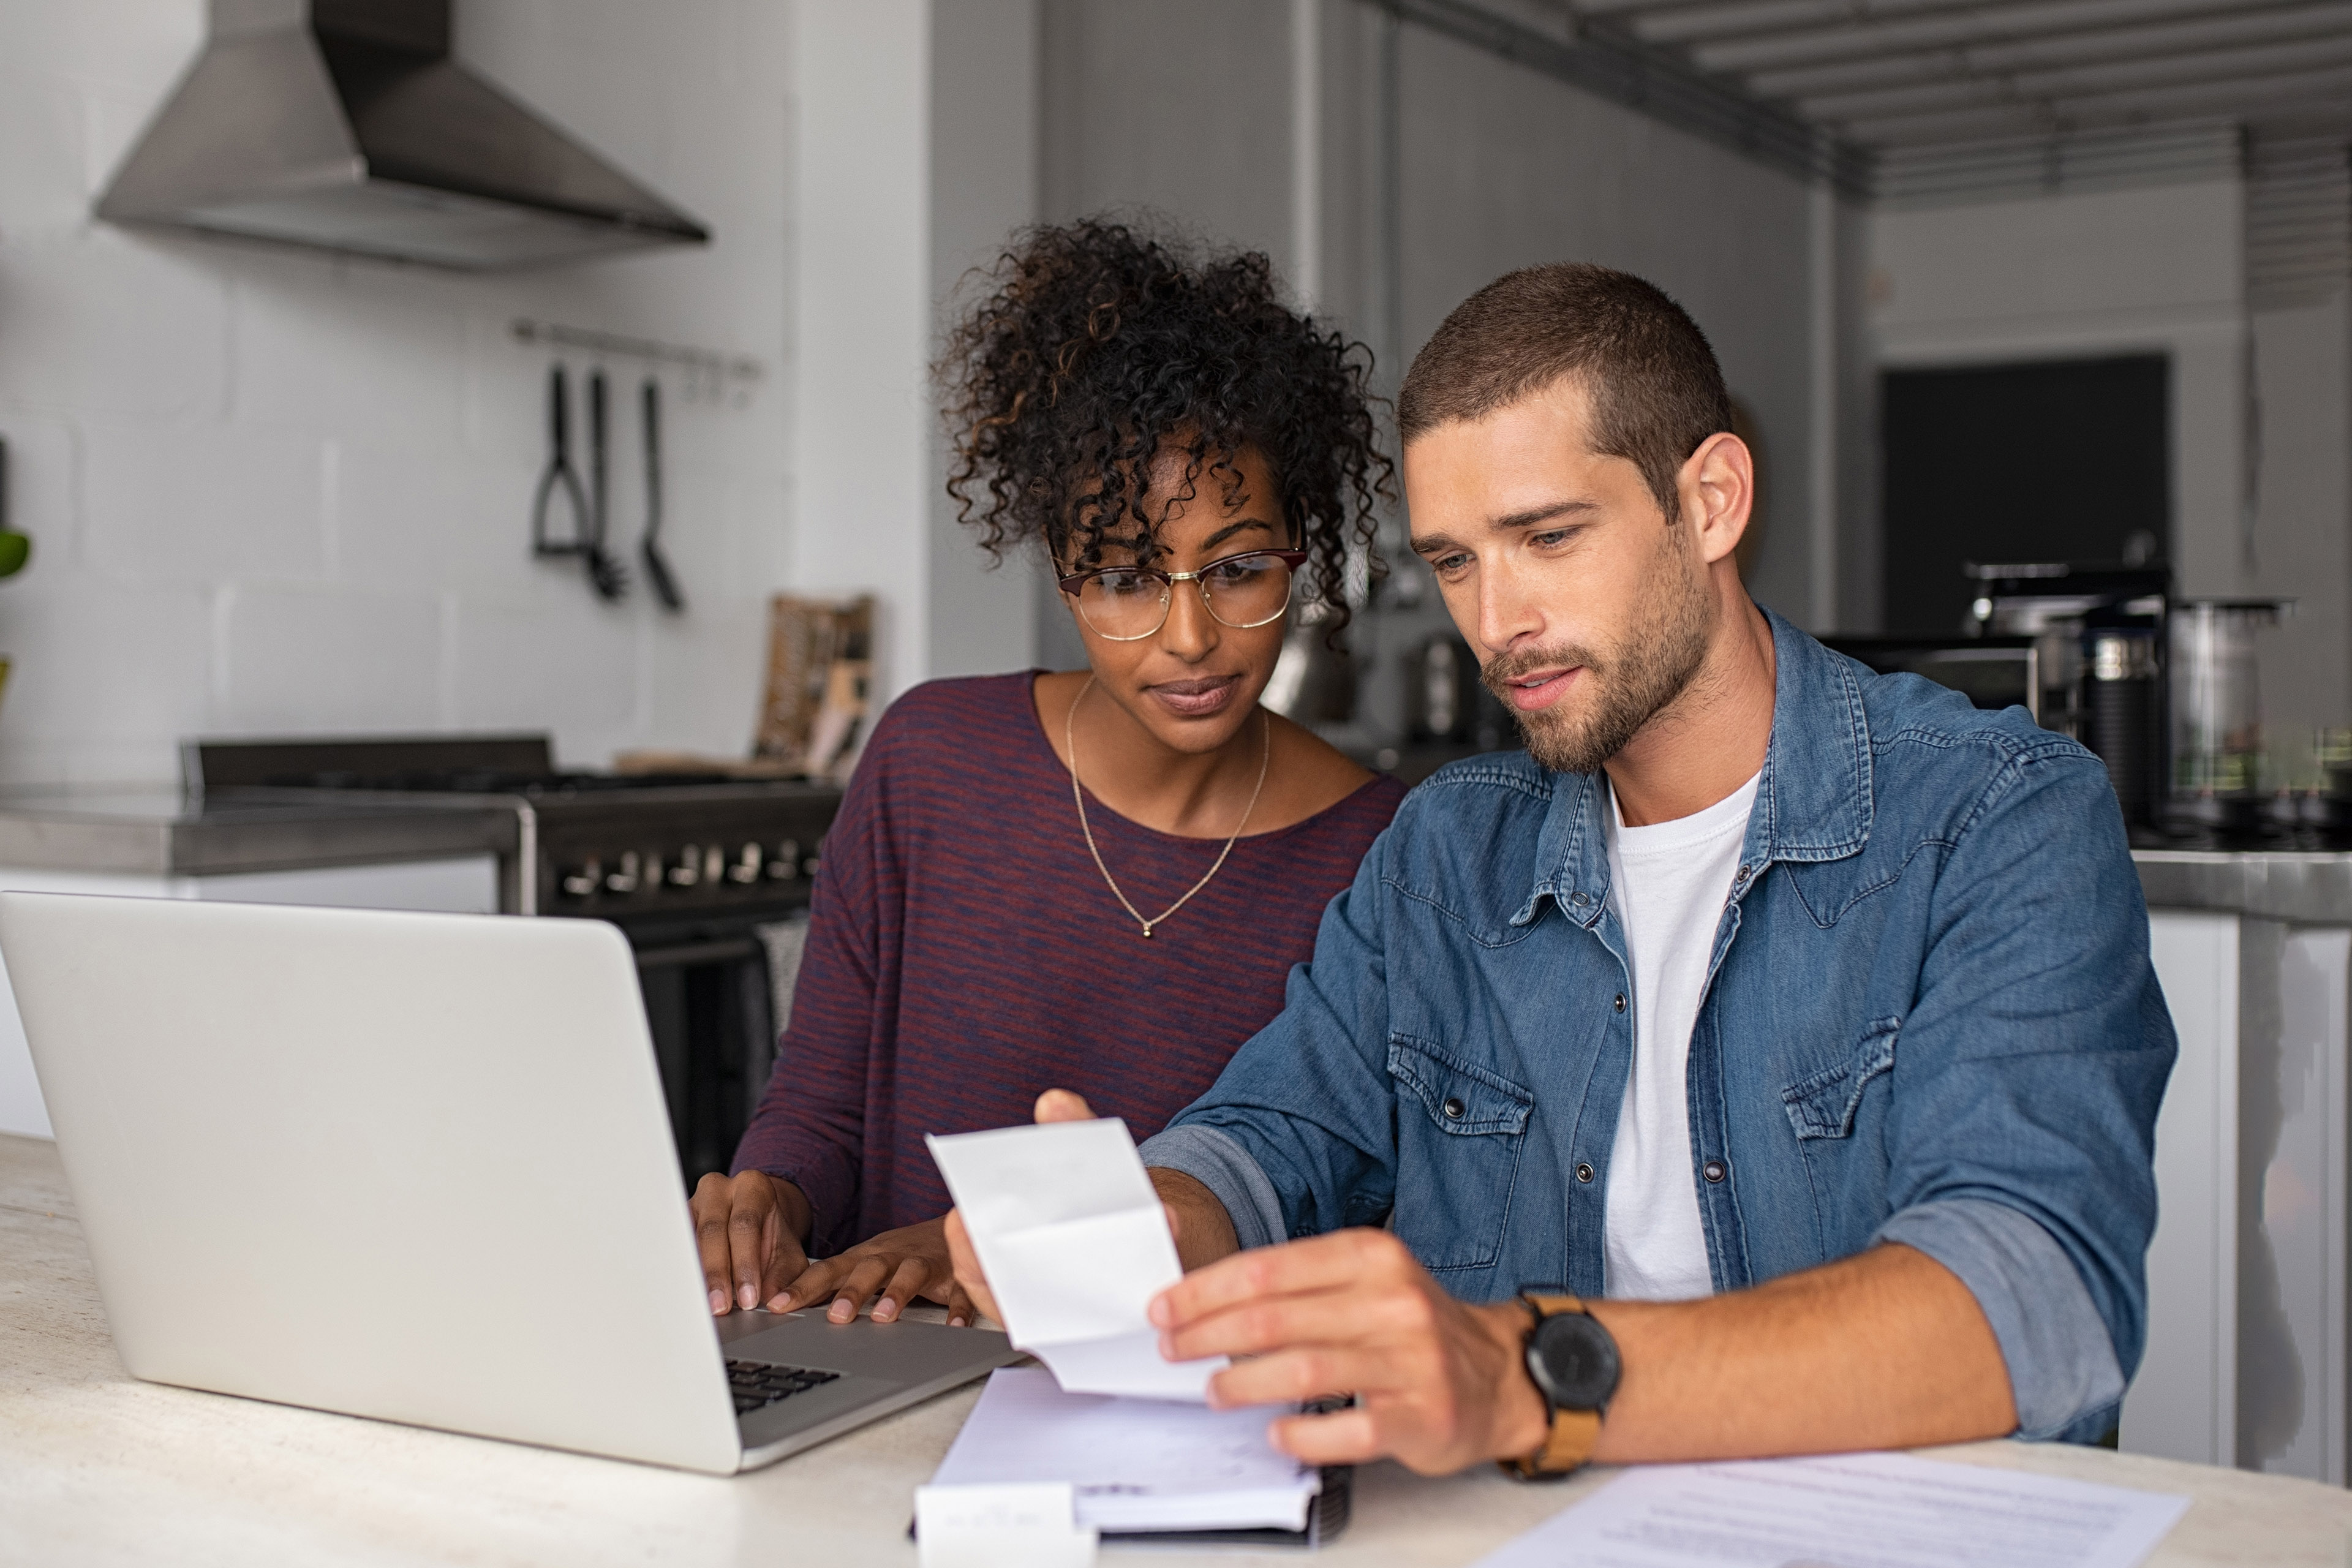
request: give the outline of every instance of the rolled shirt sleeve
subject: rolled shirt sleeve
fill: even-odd
[[[1244,1249],[1266,1246],[1285,1239],[1282,1205],[1265,1170],[1234,1137],[1212,1126],[1177,1126],[1146,1141],[1139,1152],[1147,1167],[1175,1170],[1202,1182],[1221,1203],[1232,1222],[1240,1246]]]
[[[1950,1199],[1909,1208],[1889,1218],[1873,1239],[1912,1247],[1949,1268],[1970,1291],[1991,1328],[2008,1370],[2021,1438],[2095,1441],[2112,1426],[2126,1384],[2110,1332],[2074,1263],[2046,1229],[2016,1209],[1986,1199]]]

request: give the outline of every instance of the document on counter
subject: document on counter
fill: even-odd
[[[1068,1484],[1074,1488],[1076,1524],[1110,1533],[1255,1530],[1304,1531],[1322,1484],[1319,1471],[1274,1449],[1265,1439],[1274,1407],[1213,1410],[1199,1405],[1065,1392],[1043,1369],[1020,1367],[997,1369],[931,1481],[929,1490]]]
[[[1163,1359],[1146,1314],[1150,1300],[1182,1276],[1165,1215],[1123,1121],[1102,1119],[926,1138],[979,1256],[1012,1343],[1046,1363],[1066,1391],[1204,1402],[1206,1379],[1228,1364],[1223,1357],[1173,1363]]]
[[[1891,1454],[1861,1454],[1822,1458],[1635,1468],[1478,1563],[1474,1568],[2131,1568],[2141,1562],[2186,1511],[2188,1498]]]

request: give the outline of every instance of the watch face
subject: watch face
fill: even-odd
[[[1619,1357],[1613,1340],[1602,1324],[1582,1312],[1568,1312],[1544,1319],[1530,1336],[1528,1357],[1531,1373],[1554,1407],[1577,1410],[1602,1409],[1616,1388],[1620,1373]]]

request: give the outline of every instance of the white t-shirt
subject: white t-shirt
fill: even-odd
[[[1729,896],[1761,770],[1728,797],[1689,816],[1633,828],[1622,823],[1612,791],[1609,839],[1612,904],[1622,929],[1633,978],[1633,1058],[1606,1174],[1605,1291],[1612,1298],[1675,1301],[1708,1296],[1713,1288],[1694,1173],[1687,1098],[1687,1058],[1720,917]]]

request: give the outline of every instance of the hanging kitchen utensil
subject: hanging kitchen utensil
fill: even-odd
[[[593,517],[587,498],[570,457],[568,376],[562,363],[551,366],[549,385],[549,426],[551,455],[536,488],[531,517],[531,547],[534,557],[560,557],[584,553],[592,533]],[[550,537],[548,527],[550,502],[559,486],[564,491],[573,518],[570,539],[561,541]]]
[[[642,383],[641,398],[646,521],[639,549],[647,579],[660,602],[671,612],[683,611],[685,603],[671,569],[660,549],[658,537],[663,520],[663,510],[658,380],[649,376]]]
[[[627,570],[605,550],[609,515],[607,382],[603,370],[591,372],[589,383],[590,461],[590,521],[585,548],[587,573],[593,589],[606,601],[619,601],[627,591]]]
[[[29,559],[31,542],[28,536],[13,529],[8,521],[9,514],[7,445],[5,438],[0,438],[0,578],[12,576],[24,568]],[[0,679],[5,679],[5,661],[0,661]]]

